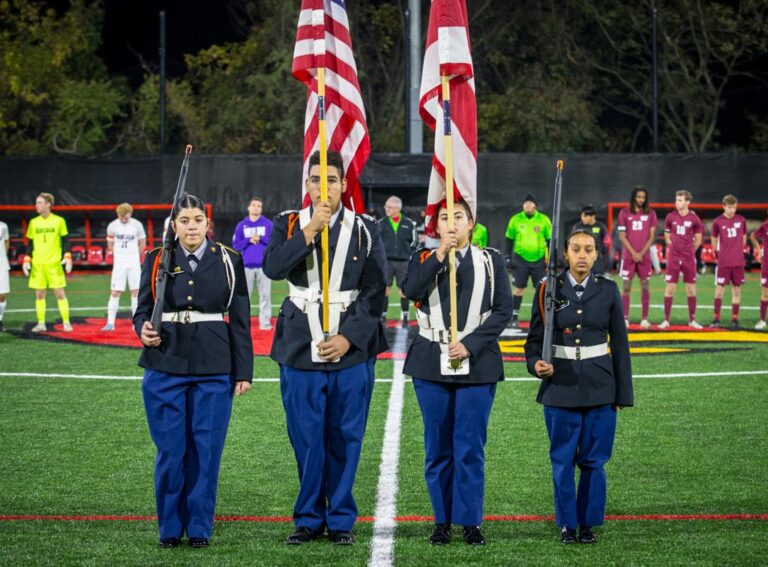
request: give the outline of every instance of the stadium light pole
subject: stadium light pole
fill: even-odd
[[[421,72],[421,2],[417,0],[408,0],[408,5],[406,23],[409,35],[408,50],[409,54],[407,67],[408,71],[407,78],[408,89],[407,96],[408,138],[408,153],[417,154],[423,153],[423,125],[418,112]]]
[[[160,120],[160,154],[165,155],[166,138],[165,125],[166,103],[165,87],[166,77],[166,26],[165,11],[159,11],[159,33],[160,37],[159,50],[159,63],[160,69],[159,76]]]
[[[658,74],[657,41],[657,9],[654,5],[652,9],[652,87],[653,91],[652,96],[652,111],[653,115],[652,119],[653,135],[653,152],[658,154]]]

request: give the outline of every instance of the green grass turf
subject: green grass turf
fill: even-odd
[[[609,514],[693,514],[768,513],[767,375],[636,380],[636,407],[621,412],[613,460],[609,464]],[[139,381],[74,380],[23,376],[0,378],[0,514],[154,515],[151,469],[154,453],[145,423]],[[598,531],[599,545],[562,548],[552,522],[532,522],[488,522],[484,529],[490,544],[482,549],[469,549],[459,540],[440,550],[425,544],[431,527],[427,522],[403,523],[396,529],[396,565],[537,565],[764,564],[768,521],[610,521]],[[217,522],[212,547],[206,550],[159,550],[154,547],[157,535],[154,522],[0,521],[0,564],[283,565],[364,565],[368,558],[372,524],[357,525],[358,545],[343,550],[320,541],[298,550],[282,544],[290,523]],[[290,516],[297,485],[296,469],[287,439],[278,383],[257,383],[245,397],[236,400],[222,467],[217,514]],[[553,510],[546,435],[540,406],[534,402],[537,382],[500,383],[488,433],[486,515],[551,515]],[[136,350],[33,340],[0,333],[0,372],[139,375]],[[685,341],[674,345],[693,349],[689,354],[633,357],[634,374],[768,370],[768,344]],[[423,474],[422,423],[411,384],[406,383],[397,515],[431,515]],[[390,383],[377,383],[356,488],[361,516],[374,513],[380,454]],[[68,292],[73,307],[94,307],[90,312],[73,311],[73,315],[104,316],[109,278],[102,275],[71,278]],[[33,295],[16,276],[7,308],[34,308]],[[34,320],[34,312],[7,313],[5,323],[13,331]],[[256,359],[256,377],[277,377],[277,366],[266,358]],[[743,305],[757,306],[759,292],[753,274],[744,289]],[[704,275],[700,284],[701,305],[710,304],[713,278]],[[506,363],[507,377],[527,376],[523,363]],[[378,361],[377,378],[392,378],[393,362]],[[660,303],[664,280],[653,278],[652,303]],[[757,311],[743,310],[743,325],[755,324]],[[685,310],[674,310],[673,322],[685,322]],[[706,323],[711,313],[702,309],[698,320]],[[274,304],[285,290],[276,283]],[[390,306],[389,317],[399,316],[399,306]],[[685,304],[679,288],[677,304]]]

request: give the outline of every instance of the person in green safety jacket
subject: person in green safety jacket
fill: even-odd
[[[488,243],[488,232],[486,227],[480,223],[476,223],[472,232],[472,237],[471,244],[476,246],[482,249],[486,248]]]

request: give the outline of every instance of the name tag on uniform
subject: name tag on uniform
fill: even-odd
[[[463,359],[458,367],[459,368],[454,368],[446,353],[441,352],[440,359],[440,366],[441,374],[446,375],[455,375],[457,376],[469,374],[469,359]]]

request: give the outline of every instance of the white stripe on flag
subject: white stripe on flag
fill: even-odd
[[[449,63],[467,64],[472,65],[472,60],[469,48],[466,28],[462,27],[438,27],[438,38],[439,60],[440,64]]]

